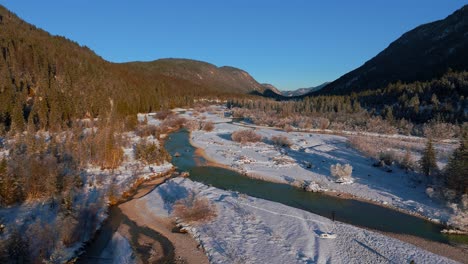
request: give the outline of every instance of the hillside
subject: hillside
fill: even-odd
[[[417,81],[426,81],[441,77],[450,68],[455,71],[461,71],[468,70],[468,4],[445,19],[422,25],[404,34],[376,56],[360,67],[342,76],[319,91],[311,94],[348,94],[365,90],[371,90],[381,88],[398,81],[405,83]]]
[[[262,93],[265,89],[262,85],[258,83],[255,79],[246,72],[240,69],[228,66],[218,67],[209,63],[200,61],[185,59],[160,59],[149,62],[133,62],[122,64],[151,75],[152,74],[162,75],[174,78],[185,80],[198,85],[209,88],[213,90],[222,92],[245,93],[249,93],[254,91]]]
[[[218,68],[211,64],[186,60],[161,60],[150,63],[138,63],[139,67],[129,64],[117,64],[106,61],[89,49],[63,37],[52,35],[22,20],[2,6],[0,8],[0,131],[13,127],[18,130],[24,129],[27,123],[33,124],[39,129],[58,128],[71,125],[71,119],[97,115],[110,112],[111,106],[120,115],[142,112],[154,111],[159,109],[191,104],[193,97],[212,95],[217,96],[222,94],[247,93],[251,90],[262,91],[263,87],[244,71],[229,67]]]
[[[275,93],[281,95],[284,93],[278,89],[278,88],[271,84],[267,83],[263,83],[262,86],[265,87],[265,90],[268,90],[266,89],[270,90]]]
[[[326,82],[317,86],[305,88],[301,88],[294,90],[288,91],[284,91],[283,90],[282,95],[290,97],[299,96],[301,96],[309,93],[312,92],[318,91],[330,83],[331,82]]]

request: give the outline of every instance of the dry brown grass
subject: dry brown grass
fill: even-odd
[[[353,147],[359,150],[368,156],[378,159],[381,153],[390,149],[403,151],[405,150],[409,150],[412,152],[421,153],[424,149],[424,142],[417,142],[400,139],[386,138],[382,137],[364,136],[356,135],[358,136],[348,136],[349,142]]]
[[[246,130],[238,130],[232,133],[231,137],[233,141],[242,143],[243,144],[250,142],[259,142],[262,140],[262,136],[257,134],[253,130],[249,129],[244,129]]]
[[[155,116],[155,117],[160,120],[164,120],[170,115],[174,113],[169,110],[163,110],[158,112],[157,112]]]
[[[165,119],[161,124],[159,127],[160,129],[160,133],[162,134],[166,134],[170,132],[175,131],[183,127],[187,121],[185,118],[179,117],[175,115],[171,115]]]
[[[367,136],[350,136],[348,137],[350,145],[361,152],[365,155],[379,161],[386,165],[391,165],[395,163],[399,164],[402,168],[409,169],[416,169],[416,165],[413,159],[413,154],[420,154],[424,149],[424,144],[421,142],[410,141],[402,139],[383,138]]]
[[[157,126],[151,125],[139,125],[135,130],[136,135],[143,137],[154,136],[155,138],[159,138],[159,129]]]
[[[203,124],[203,128],[201,128],[205,131],[210,132],[214,130],[214,126],[215,127],[213,122],[209,121],[210,122],[206,122]]]
[[[209,221],[217,216],[216,207],[206,198],[201,198],[196,196],[195,194],[191,193],[187,198],[176,201],[173,207],[173,215],[181,219],[185,222],[204,222]]]
[[[292,143],[286,136],[280,135],[278,136],[273,136],[271,139],[272,143],[276,146],[281,147],[289,147],[293,144]]]

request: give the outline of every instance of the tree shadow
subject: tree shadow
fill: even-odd
[[[218,133],[217,136],[225,140],[232,141],[233,141],[231,136],[233,135],[230,133]]]
[[[170,213],[168,214],[172,213],[174,203],[178,200],[188,197],[188,196],[190,192],[188,190],[177,183],[172,181],[169,181],[165,183],[165,188],[159,188],[157,189],[160,196],[164,198],[164,209],[165,209]]]

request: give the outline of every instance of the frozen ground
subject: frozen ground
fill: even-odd
[[[408,263],[413,260],[417,263],[455,263],[448,259],[428,252],[417,247],[383,235],[346,224],[332,221],[328,219],[314,214],[277,203],[251,197],[232,192],[225,191],[194,182],[188,179],[176,178],[158,187],[152,192],[141,199],[146,203],[148,217],[170,216],[174,202],[185,197],[192,192],[199,197],[205,197],[215,204],[218,213],[216,218],[210,222],[189,226],[189,231],[200,243],[206,251],[211,263]],[[331,232],[337,235],[335,239],[320,238],[320,234]]]
[[[195,118],[189,110],[180,116],[199,119],[212,120],[216,123],[214,130],[210,132],[202,131],[194,131],[191,135],[191,140],[194,145],[204,150],[207,156],[214,161],[229,166],[250,176],[261,178],[265,180],[293,184],[299,184],[304,181],[317,184],[319,188],[346,193],[368,200],[391,206],[421,215],[436,220],[447,221],[451,210],[444,204],[430,199],[425,192],[425,185],[419,183],[420,175],[405,172],[396,166],[392,167],[392,173],[387,172],[381,168],[373,167],[374,161],[361,155],[357,150],[350,148],[345,137],[333,135],[298,132],[286,132],[268,128],[256,128],[255,132],[265,137],[263,142],[244,145],[231,140],[231,133],[237,130],[247,128],[235,123],[222,123],[228,120],[222,116],[222,108],[214,109],[219,111],[215,114],[203,113]],[[352,164],[354,183],[350,184],[340,184],[335,182],[335,178],[330,173],[330,166],[337,163],[344,164]],[[284,135],[293,143],[292,147],[279,149],[268,141],[273,135]]]
[[[97,166],[89,166],[81,175],[84,184],[82,188],[75,190],[72,205],[74,212],[89,209],[95,210],[96,223],[95,228],[99,228],[100,224],[107,218],[107,203],[108,193],[111,187],[118,198],[122,193],[130,188],[135,181],[142,178],[147,179],[152,176],[159,174],[163,174],[169,171],[173,168],[173,164],[166,162],[158,166],[154,165],[146,165],[134,159],[133,148],[133,144],[142,139],[133,133],[125,133],[129,137],[130,143],[124,150],[124,161],[119,167],[112,171],[108,170],[102,170]],[[30,235],[27,230],[34,224],[46,228],[51,228],[57,225],[61,225],[62,217],[60,211],[59,201],[51,199],[23,203],[18,206],[13,206],[0,208],[0,223],[6,226],[5,230],[0,233],[0,239],[2,239],[13,230],[18,230],[30,239]],[[89,229],[83,230],[83,235],[81,240],[68,247],[61,246],[60,250],[56,250],[55,257],[58,262],[68,260],[73,257],[84,242],[90,239],[96,230]],[[123,247],[125,242],[117,235],[113,240],[114,246]],[[150,136],[146,140],[158,143],[157,139]],[[58,230],[49,237],[59,236]],[[7,152],[2,151],[0,157]],[[118,261],[114,263],[122,263]]]

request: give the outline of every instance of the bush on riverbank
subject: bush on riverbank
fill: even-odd
[[[179,218],[185,222],[203,222],[208,221],[216,217],[217,215],[216,207],[206,198],[201,198],[192,193],[190,193],[187,198],[176,201],[173,207],[173,215],[178,218]]]
[[[262,140],[262,136],[257,134],[253,130],[249,129],[244,129],[246,130],[238,130],[233,132],[231,136],[232,140],[236,142],[239,142],[243,144],[250,142],[259,142]]]
[[[135,159],[142,161],[147,164],[154,164],[159,165],[163,164],[166,160],[170,160],[170,156],[164,148],[160,148],[156,143],[152,142],[143,139],[135,145],[134,149],[134,153]]]
[[[278,135],[280,136],[273,136],[271,139],[272,142],[275,146],[280,147],[289,147],[293,144],[292,143],[286,136]]]
[[[330,166],[331,175],[337,178],[337,181],[344,182],[348,182],[352,180],[351,176],[352,174],[353,167],[349,164],[342,165],[340,164],[336,164]]]

